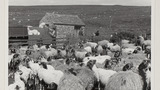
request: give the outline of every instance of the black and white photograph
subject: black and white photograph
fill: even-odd
[[[7,70],[8,76],[8,90],[151,90],[151,64],[153,56],[151,52],[152,30],[151,26],[152,16],[152,7],[151,0],[8,0],[8,47],[7,45],[8,53],[8,66]]]

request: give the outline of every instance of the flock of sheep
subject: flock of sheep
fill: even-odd
[[[121,45],[115,44],[117,43],[112,43],[107,40],[103,40],[98,42],[80,42],[74,45],[65,45],[59,49],[53,48],[52,44],[48,45],[41,45],[25,46],[9,47],[8,68],[9,72],[8,76],[9,80],[13,80],[13,82],[8,84],[9,90],[151,90],[151,80],[151,44],[150,40],[146,40],[140,35],[136,44],[131,42],[128,40],[122,40]]]

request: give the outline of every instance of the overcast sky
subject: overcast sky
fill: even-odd
[[[24,6],[33,5],[120,5],[135,6],[150,6],[151,4],[151,0],[9,0],[9,5],[23,6],[26,5]]]

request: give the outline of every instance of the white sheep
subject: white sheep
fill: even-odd
[[[28,65],[31,69],[33,71],[34,75],[37,75],[38,71],[40,67],[38,63],[34,63],[33,60],[30,60],[28,63]]]
[[[95,48],[96,52],[97,55],[101,55],[103,51],[103,49],[101,45],[97,45]]]
[[[109,50],[113,52],[120,51],[121,49],[121,47],[117,44],[113,45],[115,44],[112,45],[112,42],[110,46],[108,43],[108,46]]]
[[[124,48],[126,49],[122,49],[122,53],[124,54],[128,54],[128,55],[133,53],[135,49],[129,48]]]
[[[47,84],[50,84],[54,82],[55,83],[58,85],[59,85],[59,82],[62,77],[64,74],[62,71],[58,70],[52,70],[44,69],[43,66],[40,65],[40,69],[38,71],[38,76],[40,80],[45,80],[43,81]]]
[[[51,56],[55,56],[58,55],[58,51],[56,49],[52,48],[48,51],[49,50],[44,51],[45,54],[47,58]]]
[[[129,44],[130,41],[129,40],[125,40],[125,39],[121,41],[121,44]]]
[[[90,61],[89,61],[87,65],[89,66],[87,67],[90,67],[93,71],[94,72],[98,82],[100,82],[104,85],[106,85],[107,84],[110,77],[116,73],[118,72],[111,70],[106,70],[101,68],[97,68],[96,64],[95,66],[96,60],[92,60]]]
[[[45,25],[47,25],[43,22],[44,23],[39,24],[39,28],[44,28]]]
[[[67,51],[66,50],[58,49],[58,54],[63,58],[65,58],[67,54]]]
[[[107,60],[111,60],[111,57],[107,55],[104,55],[100,56],[94,56],[86,57],[83,59],[83,63],[86,65],[88,62],[88,61],[92,60],[96,60],[97,65],[98,64],[101,64],[105,62]]]
[[[98,44],[99,45],[103,46],[107,46],[109,42],[108,40],[101,40],[103,41],[99,41]]]
[[[37,30],[36,29],[28,31],[28,35],[40,35],[40,32]]]
[[[8,90],[18,90],[16,89],[21,90],[25,90],[25,86],[24,82],[20,79],[20,74],[22,74],[22,73],[18,71],[14,73],[14,83],[9,85],[8,88]]]
[[[38,30],[34,29],[33,30],[29,29],[33,26],[27,26],[28,34],[29,35],[40,35],[40,32]]]
[[[88,53],[92,53],[92,48],[89,46],[85,47],[84,46],[84,50],[88,52]]]
[[[10,55],[8,55],[8,63],[10,63],[14,55],[13,53]]]
[[[80,59],[84,59],[87,53],[86,51],[78,51],[73,49],[71,52],[72,52],[75,57]]]
[[[95,48],[97,45],[97,43],[93,42],[87,42],[83,45],[86,46],[90,46],[91,48]]]
[[[26,84],[28,79],[33,73],[34,72],[30,69],[20,64],[19,66],[19,70],[21,70],[23,72],[22,75],[19,76],[25,81]]]
[[[46,45],[43,45],[39,48],[42,50],[47,50]]]

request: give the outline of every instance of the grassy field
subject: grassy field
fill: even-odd
[[[91,34],[97,30],[100,30],[100,34],[105,36],[108,37],[114,32],[128,31],[131,32],[138,34],[146,33],[146,32],[150,33],[151,29],[151,7],[147,6],[140,7],[140,6],[107,6],[87,5],[70,5],[68,6],[9,6],[9,25],[12,26],[23,25],[27,25],[38,26],[40,20],[48,11],[49,13],[54,12],[60,14],[67,14],[78,15],[86,25],[86,35],[88,36],[93,35]],[[14,22],[19,22],[17,21],[21,20],[20,24]],[[14,19],[15,17],[15,21]]]

